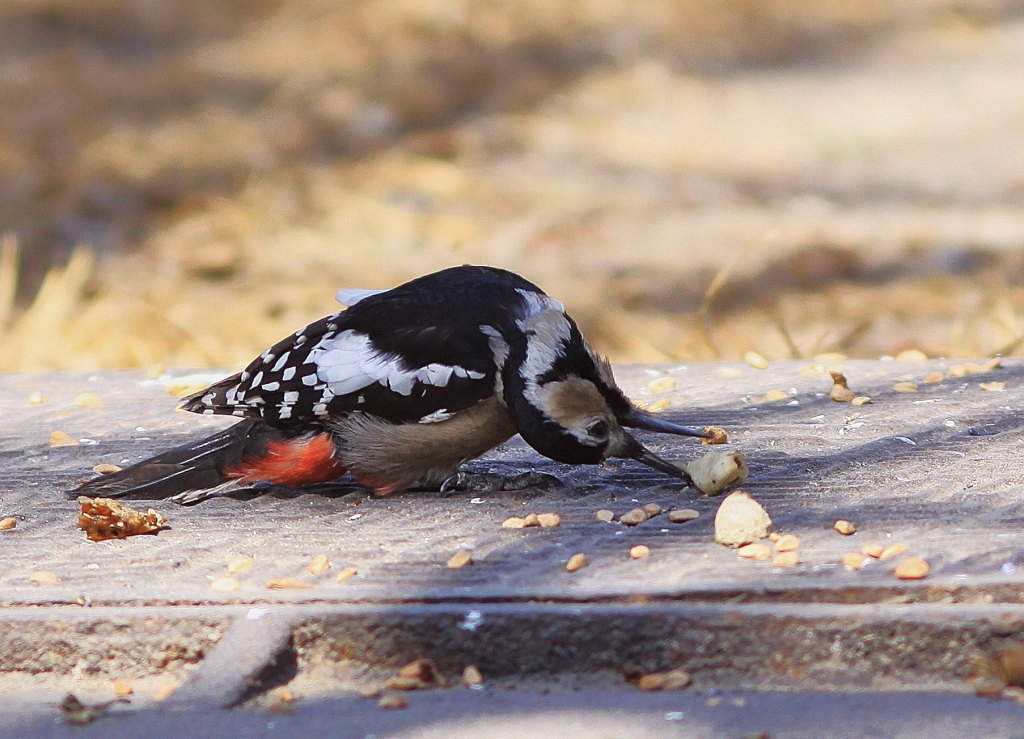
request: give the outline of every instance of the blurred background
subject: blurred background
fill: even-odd
[[[545,0],[3,0],[0,11],[0,370],[17,371],[172,365],[238,367],[277,339],[334,309],[337,287],[384,287],[454,263],[487,263],[516,270],[565,301],[597,348],[618,361],[737,359],[750,349],[772,359],[807,358],[830,351],[871,358],[915,347],[933,356],[969,357],[1022,352],[1024,313],[1024,3],[1007,0],[579,0],[567,4]]]

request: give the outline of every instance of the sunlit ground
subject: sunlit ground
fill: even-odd
[[[122,1],[23,0],[0,7],[0,231],[0,370],[27,371],[113,367],[238,366],[298,326],[335,310],[337,287],[384,287],[453,263],[487,263],[516,270],[564,300],[596,347],[618,361],[737,359],[750,349],[779,360],[835,352],[870,358],[915,347],[933,356],[971,357],[1024,351],[1024,13],[1011,2],[693,2],[595,0],[591,2],[248,2],[159,4]]]

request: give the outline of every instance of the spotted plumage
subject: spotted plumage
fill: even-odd
[[[540,452],[562,462],[594,463],[613,455],[631,457],[686,480],[685,473],[650,453],[623,429],[630,426],[693,436],[704,432],[661,421],[637,410],[616,385],[609,365],[592,351],[561,303],[515,273],[488,267],[463,266],[427,275],[389,290],[341,290],[336,297],[347,309],[313,322],[266,350],[241,371],[183,400],[182,408],[196,413],[234,415],[245,420],[208,440],[185,446],[84,486],[80,493],[102,485],[107,494],[169,496],[180,492],[242,486],[262,481],[296,485],[336,479],[348,472],[382,495],[404,489],[418,481],[438,482],[455,473],[460,465],[518,433]]]

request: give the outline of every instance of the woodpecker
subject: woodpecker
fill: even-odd
[[[654,417],[633,405],[614,381],[610,364],[592,350],[561,303],[519,275],[497,268],[465,265],[423,276],[389,290],[340,290],[336,297],[347,309],[309,324],[265,351],[240,372],[182,400],[181,408],[195,413],[233,415],[243,419],[223,431],[82,484],[73,494],[172,499],[186,504],[235,490],[272,485],[296,487],[337,480],[347,473],[378,495],[391,495],[417,483],[434,484],[453,478],[460,466],[518,434],[539,453],[560,462],[592,465],[610,458],[632,458],[692,485],[687,473],[646,449],[626,428],[705,438],[707,432]]]

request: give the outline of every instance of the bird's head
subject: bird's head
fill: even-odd
[[[689,478],[680,468],[654,454],[628,432],[630,428],[694,437],[708,437],[708,432],[663,420],[639,409],[628,400],[613,378],[610,364],[593,352],[559,302],[541,295],[527,297],[535,303],[518,324],[525,338],[520,351],[513,350],[505,369],[505,397],[522,438],[540,453],[557,461],[575,464],[597,464],[609,458],[630,458],[684,480]]]

